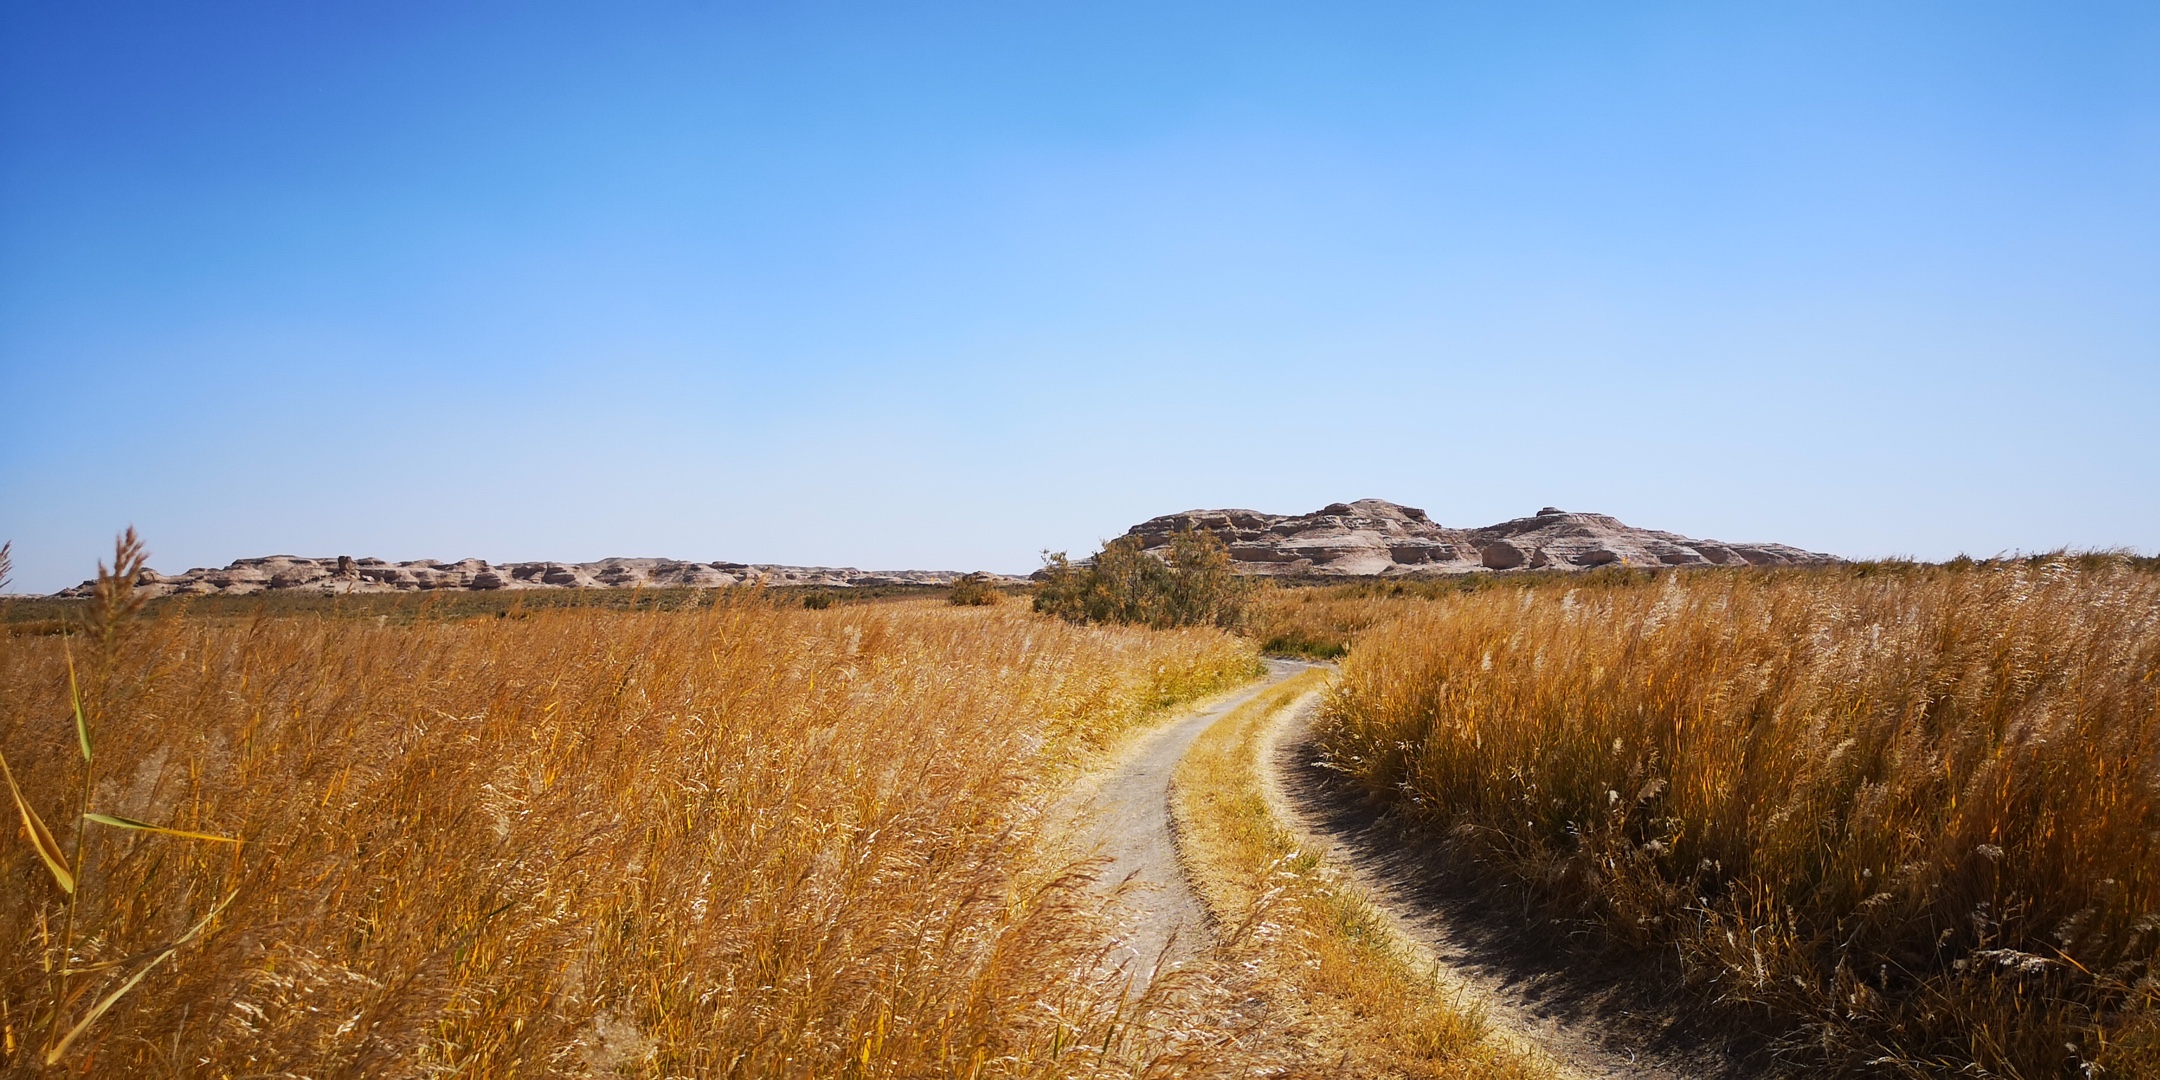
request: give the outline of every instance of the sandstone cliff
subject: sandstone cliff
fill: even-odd
[[[1479,528],[1454,528],[1433,523],[1424,511],[1374,498],[1335,504],[1302,516],[1271,515],[1248,510],[1194,510],[1150,519],[1128,531],[1152,551],[1166,551],[1171,537],[1184,527],[1211,532],[1226,543],[1238,569],[1246,573],[1288,576],[1394,576],[1539,569],[1585,569],[1614,564],[1641,566],[1784,565],[1836,562],[1838,557],[1773,543],[1731,543],[1692,539],[1673,533],[1632,527],[1604,514],[1565,512],[1548,506],[1535,515]]]

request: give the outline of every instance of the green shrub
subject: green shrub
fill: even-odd
[[[1034,601],[1034,609],[1075,622],[1137,624],[1160,628],[1209,625],[1230,629],[1241,622],[1251,591],[1249,582],[1235,574],[1226,546],[1212,534],[1186,529],[1173,538],[1167,558],[1148,553],[1136,537],[1114,539],[1086,563],[1074,563],[1063,553],[1048,553]]]

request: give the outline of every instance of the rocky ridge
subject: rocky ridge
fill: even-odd
[[[1456,528],[1436,524],[1423,511],[1376,498],[1334,504],[1305,515],[1274,515],[1239,509],[1184,511],[1147,520],[1128,531],[1153,553],[1166,554],[1171,538],[1186,528],[1212,533],[1225,542],[1239,572],[1294,577],[1402,576],[1547,569],[1576,570],[1610,565],[1651,566],[1796,565],[1838,562],[1838,557],[1774,543],[1734,543],[1692,539],[1672,532],[1634,528],[1608,515],[1544,508],[1534,515],[1479,528]]]
[[[380,559],[347,557],[315,558],[279,555],[239,560],[222,569],[197,568],[172,576],[147,569],[138,579],[137,586],[150,596],[244,594],[273,590],[330,593],[381,593],[438,590],[480,591],[538,589],[712,587],[755,584],[839,588],[905,585],[950,585],[964,574],[958,571],[863,571],[852,568],[810,567],[724,562],[694,562],[654,558],[615,558],[589,563],[531,562],[492,564],[482,560],[388,562]],[[88,597],[95,582],[89,581],[56,594],[62,597]],[[1025,580],[988,575],[1000,583]]]
[[[1635,528],[1606,515],[1544,508],[1538,514],[1479,528],[1456,528],[1435,524],[1423,510],[1366,498],[1301,515],[1275,515],[1240,509],[1194,510],[1152,518],[1128,530],[1149,550],[1164,555],[1174,534],[1187,527],[1213,533],[1225,542],[1239,572],[1290,577],[1401,576],[1546,569],[1573,570],[1618,564],[1637,566],[1790,565],[1838,562],[1838,557],[1774,543],[1732,543],[1693,539],[1669,532]],[[483,560],[389,562],[377,558],[273,556],[239,560],[223,568],[195,568],[173,576],[146,569],[137,583],[148,595],[232,595],[281,590],[327,593],[384,593],[441,590],[478,591],[534,589],[720,587],[753,584],[834,588],[923,585],[948,586],[964,575],[959,571],[893,571],[643,558],[613,558],[590,563],[530,562],[492,564]],[[55,594],[62,597],[88,597],[92,581]],[[1023,577],[983,575],[1000,584],[1024,583]]]

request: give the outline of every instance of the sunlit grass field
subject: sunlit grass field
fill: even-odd
[[[1280,624],[1354,640],[1321,733],[1325,754],[1357,784],[1492,882],[1530,890],[1552,913],[1594,928],[1612,948],[1657,957],[1735,1021],[1783,1032],[1783,1054],[1811,1070],[1893,1075],[2042,1077],[2160,1075],[2160,579],[2147,565],[2107,555],[1935,566],[1881,565],[1774,572],[1620,573],[1576,580],[1274,598]]]
[[[1535,1073],[1451,1003],[1429,999],[1343,895],[1266,820],[1251,748],[1288,685],[1218,725],[1180,769],[1177,817],[1222,935],[1187,974],[1143,988],[1109,960],[1122,911],[1056,817],[1068,783],[1166,710],[1253,678],[1259,649],[1344,659],[1319,735],[1332,764],[1478,883],[1515,890],[1728,1017],[1778,1035],[1780,1054],[1812,1073],[2019,1077],[2160,1074],[2160,574],[2138,559],[2062,556],[2002,562],[1469,579],[1259,591],[1241,630],[1077,626],[1012,603],[955,606],[939,594],[825,598],[756,590],[551,597],[250,598],[134,605],[117,577],[100,601],[14,604],[0,614],[0,747],[8,763],[11,842],[0,848],[0,1061],[85,1075],[958,1077],[1235,1076],[1352,1066],[1392,1076]]]
[[[1008,605],[959,608],[931,598],[806,610],[798,599],[741,591],[673,605],[487,611],[153,607],[100,633],[93,611],[73,635],[36,631],[0,638],[0,738],[24,807],[46,826],[76,893],[66,894],[8,805],[10,842],[0,846],[0,1023],[7,1066],[33,1073],[72,1031],[57,1067],[71,1074],[376,1076],[687,1075],[758,1077],[1169,1075],[1235,1064],[1237,1053],[1194,1054],[1218,1038],[1164,994],[1135,999],[1105,956],[1104,901],[1044,820],[1056,785],[1119,735],[1171,705],[1253,677],[1255,650],[1224,632],[1075,627]],[[77,822],[82,810],[240,843]],[[69,662],[84,710],[78,733]]]

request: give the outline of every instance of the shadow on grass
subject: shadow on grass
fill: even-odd
[[[1539,1025],[1548,1024],[1586,1038],[1607,1052],[1640,1064],[1644,1076],[1747,1080],[1807,1075],[1773,1056],[1772,1043],[1787,1030],[1766,1014],[1750,1018],[1712,1008],[1704,989],[1686,987],[1676,957],[1621,950],[1587,918],[1568,918],[1541,904],[1520,885],[1486,873],[1370,802],[1333,771],[1317,762],[1309,725],[1285,738],[1273,766],[1310,828],[1350,858],[1379,903],[1403,916],[1409,932],[1484,991],[1512,1004]]]

